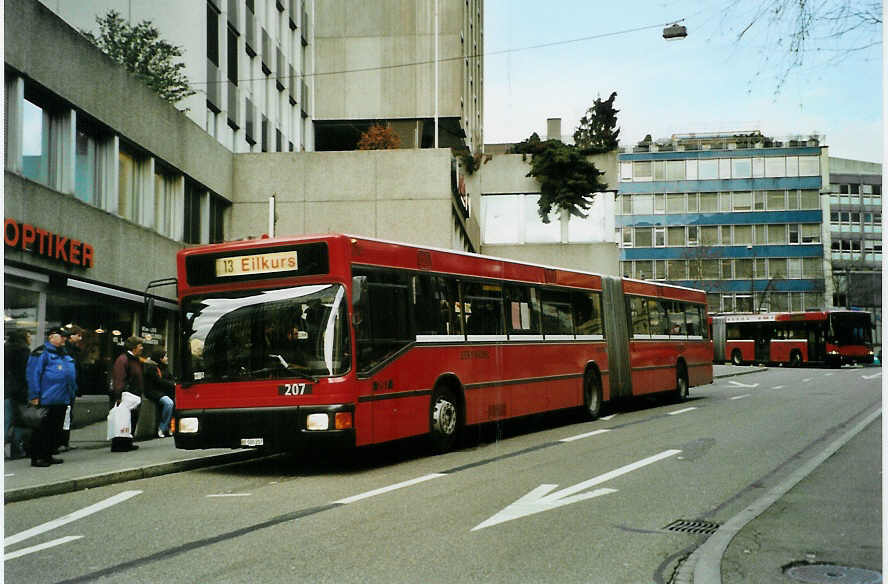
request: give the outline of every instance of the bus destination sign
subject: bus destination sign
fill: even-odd
[[[218,258],[215,261],[215,273],[217,277],[246,276],[298,270],[298,254],[296,250]]]

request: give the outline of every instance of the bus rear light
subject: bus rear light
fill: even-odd
[[[177,425],[178,429],[178,433],[182,434],[187,433],[197,433],[199,428],[199,421],[197,417],[187,417],[179,419]]]
[[[351,412],[341,412],[335,414],[335,429],[340,430],[347,429],[351,429],[353,426],[353,420]]]
[[[329,416],[325,413],[315,413],[307,415],[306,425],[306,429],[312,431],[327,430],[329,427]]]

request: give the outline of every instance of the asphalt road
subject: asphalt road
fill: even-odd
[[[864,378],[878,369],[845,368],[841,370],[777,368],[692,389],[690,400],[682,403],[643,400],[612,413],[614,417],[583,423],[575,414],[544,415],[474,432],[462,450],[430,457],[419,440],[378,447],[344,456],[333,453],[282,456],[206,470],[194,471],[5,505],[6,582],[669,582],[679,564],[700,543],[700,536],[665,528],[676,520],[708,520],[722,525],[799,467],[834,435],[837,427],[879,408],[881,377]],[[767,545],[769,524],[764,518],[756,527],[756,545]],[[869,453],[880,439],[863,441],[855,452]],[[744,566],[731,564],[731,574],[743,574]],[[853,472],[834,480],[853,481]]]

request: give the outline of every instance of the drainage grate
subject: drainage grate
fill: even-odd
[[[718,523],[702,520],[676,520],[663,528],[668,531],[704,535],[710,535],[715,533],[719,527]]]

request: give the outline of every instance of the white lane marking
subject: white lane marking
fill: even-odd
[[[860,376],[864,379],[868,380],[873,379],[877,377],[882,375],[882,372],[880,371],[872,375],[866,376]]]
[[[73,512],[62,517],[45,523],[11,536],[4,539],[4,546],[9,546],[29,538],[46,532],[100,511],[127,500],[143,492],[140,490],[133,490],[131,491],[126,491],[80,510]]]
[[[667,415],[676,415],[688,412],[694,410],[699,409],[696,407],[689,407],[683,409],[671,412],[668,412]]]
[[[780,385],[776,386],[773,386],[772,389],[781,389],[785,387],[784,385]]]
[[[233,497],[244,497],[251,496],[251,493],[222,493],[220,494],[209,494],[205,496],[208,498],[212,498]]]
[[[738,387],[753,388],[757,387],[760,385],[758,383],[752,384],[746,384],[736,381],[731,380],[733,381],[729,381],[727,382]]]
[[[475,527],[470,531],[475,531],[515,519],[581,501],[616,492],[616,489],[606,488],[596,489],[586,493],[580,493],[584,490],[677,454],[682,450],[671,449],[635,462],[561,490],[552,492],[559,485],[553,484],[542,484]]]
[[[559,441],[564,443],[573,441],[608,432],[611,430],[607,429],[600,429],[594,431],[570,437],[559,440]]]
[[[616,417],[616,414],[613,414],[603,417],[600,418],[601,420],[608,421]]]
[[[446,476],[446,474],[434,473],[416,478],[363,493],[335,501],[333,503],[343,504],[347,504],[406,487],[421,483],[430,480]]]
[[[813,379],[809,378],[806,378],[802,380],[802,383],[807,383],[811,381]]]
[[[9,474],[5,474],[4,477],[10,477],[15,476],[15,473],[7,473]]]
[[[735,396],[729,399],[733,400],[737,400],[749,397],[751,395],[749,394],[742,394],[744,395]]]
[[[834,374],[832,373],[826,373],[825,372],[824,377],[832,376]]]
[[[83,538],[85,536],[79,535],[77,536],[68,536],[56,539],[51,541],[21,549],[4,555],[4,561],[5,561],[47,549]]]

